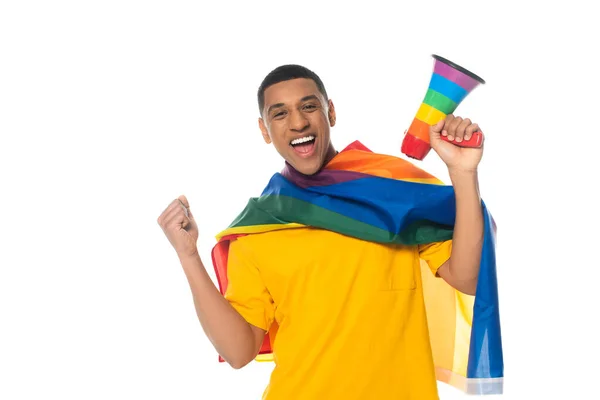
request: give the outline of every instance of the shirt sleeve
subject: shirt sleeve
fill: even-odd
[[[271,296],[262,280],[259,269],[252,256],[252,251],[242,242],[244,241],[239,239],[231,242],[229,248],[227,268],[227,272],[228,284],[224,296],[228,301],[240,314],[247,322],[264,330],[268,331],[274,319],[274,304]]]
[[[448,240],[441,242],[436,242],[428,244],[418,246],[419,250],[419,254],[420,258],[426,262],[434,276],[438,276],[437,273],[438,269],[450,258],[452,247],[452,240]]]

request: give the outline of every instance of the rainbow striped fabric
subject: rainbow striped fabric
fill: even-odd
[[[393,156],[373,153],[359,142],[354,142],[338,154],[317,174],[310,176],[302,175],[288,165],[281,173],[275,173],[259,198],[251,198],[243,211],[228,228],[218,234],[212,257],[220,291],[224,294],[227,287],[227,263],[229,243],[237,237],[261,232],[310,226],[329,230],[370,241],[414,245],[452,239],[455,216],[455,201],[453,188],[407,161]],[[503,391],[503,356],[499,315],[495,254],[495,240],[496,226],[483,201],[485,220],[485,234],[476,296],[465,295],[449,286],[443,279],[435,278],[424,263],[422,270],[423,288],[437,379],[470,394],[497,394]],[[273,339],[277,329],[272,329],[266,337],[257,360],[271,360]]]

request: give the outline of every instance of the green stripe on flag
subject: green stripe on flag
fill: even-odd
[[[424,221],[417,221],[406,228],[403,232],[397,233],[390,232],[384,229],[362,222],[350,217],[293,197],[276,195],[269,195],[258,198],[251,198],[244,210],[228,228],[259,225],[297,223],[313,227],[325,229],[372,242],[411,245],[431,243],[451,239],[453,231],[451,227],[443,226]]]

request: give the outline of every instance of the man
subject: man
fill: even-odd
[[[256,358],[271,327],[277,325],[277,339],[273,345],[275,367],[263,398],[268,400],[291,399],[438,399],[420,275],[420,260],[426,261],[432,275],[464,294],[474,295],[477,285],[484,231],[484,223],[478,187],[477,169],[484,148],[463,148],[441,139],[442,134],[457,143],[467,139],[480,128],[469,120],[450,115],[430,130],[431,146],[447,166],[456,197],[456,219],[451,239],[420,245],[387,245],[308,226],[247,235],[232,241],[228,248],[227,289],[224,295],[216,288],[206,271],[197,250],[198,229],[185,195],[174,200],[157,220],[177,253],[191,287],[198,317],[206,335],[222,358],[234,368],[241,368]],[[315,176],[339,156],[330,139],[330,129],[336,122],[335,107],[319,77],[307,68],[287,64],[274,70],[263,81],[258,94],[260,114],[259,125],[264,142],[274,146],[290,170],[308,177]]]

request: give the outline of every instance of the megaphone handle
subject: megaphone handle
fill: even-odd
[[[453,144],[454,144],[460,147],[477,148],[481,147],[483,140],[483,136],[482,132],[478,131],[477,131],[475,132],[474,132],[469,140],[464,140],[460,142],[453,141],[449,141],[448,136],[441,136],[441,139]]]

